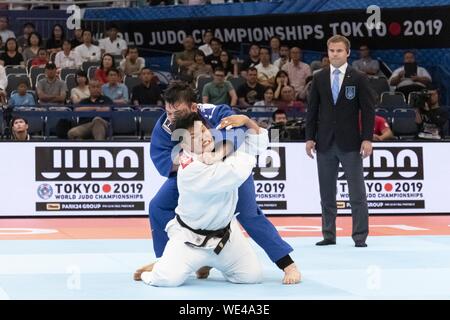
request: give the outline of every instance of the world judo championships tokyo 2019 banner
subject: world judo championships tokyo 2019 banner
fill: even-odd
[[[117,215],[148,215],[148,203],[165,180],[158,174],[150,159],[148,142],[110,142],[106,143],[68,142],[35,142],[23,143],[5,142],[0,144],[0,175],[1,179],[0,188],[1,201],[0,216],[59,216],[84,215],[88,216]],[[400,213],[417,214],[450,213],[450,203],[448,199],[448,187],[450,176],[446,159],[450,159],[450,142],[411,143],[395,142],[391,143],[375,143],[373,155],[364,160],[364,174],[369,207],[372,214]],[[259,157],[253,173],[255,182],[256,200],[266,214],[321,214],[316,162],[306,157],[304,143],[273,144]],[[340,213],[350,213],[350,207],[347,183],[344,174],[340,172],[337,183],[337,205]]]
[[[198,45],[202,43],[202,35],[207,29],[214,30],[214,35],[224,43],[227,50],[240,50],[243,43],[256,43],[267,45],[271,36],[278,36],[286,44],[290,46],[299,46],[305,49],[319,51],[324,51],[326,47],[326,39],[335,34],[341,34],[349,38],[354,48],[362,44],[369,44],[372,49],[438,48],[450,48],[450,22],[448,18],[450,14],[450,6],[437,7],[406,8],[388,9],[382,8],[380,12],[380,20],[374,29],[365,22],[377,22],[370,20],[372,15],[363,10],[347,10],[335,12],[325,12],[252,16],[214,17],[197,17],[188,19],[115,21],[128,43],[144,49],[171,51],[182,51],[182,40],[188,35],[192,35]],[[103,30],[95,30],[95,21],[86,20],[85,23],[93,29],[97,39],[103,37]]]

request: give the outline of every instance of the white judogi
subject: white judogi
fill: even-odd
[[[176,219],[171,220],[166,227],[169,239],[162,256],[155,264],[152,272],[145,272],[140,276],[144,282],[156,286],[177,286],[182,284],[190,274],[203,266],[210,266],[220,270],[228,281],[239,283],[257,283],[261,281],[262,275],[261,267],[257,258],[248,241],[242,233],[234,215],[238,198],[238,188],[250,175],[256,162],[255,155],[259,154],[266,150],[269,142],[267,130],[261,128],[259,134],[246,133],[245,141],[236,152],[229,156],[224,160],[211,165],[207,165],[197,160],[197,156],[185,151],[180,159],[177,181],[179,193],[178,207],[174,210],[180,217],[182,221],[193,229],[210,230],[218,230],[224,228],[231,222],[231,234],[229,240],[218,255],[213,252],[220,240],[219,238],[211,238],[205,246],[200,248],[188,246],[184,242],[189,242],[197,245],[202,243],[205,237],[197,234],[181,226]]]

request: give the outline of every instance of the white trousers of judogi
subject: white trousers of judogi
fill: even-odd
[[[226,243],[222,250],[218,255],[214,253],[214,249],[217,245],[220,239],[216,238],[210,239],[207,243],[205,247],[198,248],[189,246],[185,244],[186,241],[197,244],[203,243],[204,236],[199,235],[194,233],[188,229],[181,226],[176,219],[171,220],[166,227],[169,239],[162,256],[155,264],[152,271],[142,273],[141,278],[145,283],[153,286],[170,287],[178,286],[184,283],[189,276],[200,268],[205,266],[209,266],[221,271],[226,280],[235,283],[258,283],[262,281],[262,271],[260,263],[248,240],[244,236],[235,218],[233,218],[230,226],[231,230],[230,239]]]

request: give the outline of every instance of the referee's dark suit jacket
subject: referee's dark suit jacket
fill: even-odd
[[[375,92],[371,89],[367,76],[348,65],[336,104],[334,105],[331,88],[330,68],[326,67],[314,75],[312,86],[309,98],[306,128],[306,141],[311,140],[316,141],[316,151],[321,152],[328,150],[334,140],[339,148],[344,152],[351,151],[359,151],[363,140],[372,141],[374,126],[375,111],[374,108],[376,99]],[[362,130],[360,132],[358,116],[361,111]]]

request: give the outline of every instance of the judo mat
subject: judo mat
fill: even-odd
[[[134,281],[132,277],[135,269],[154,260],[148,218],[64,218],[0,219],[0,299],[120,299],[207,300],[212,299],[289,300],[312,299],[450,299],[450,216],[370,216],[370,234],[367,248],[355,248],[351,236],[351,217],[339,217],[337,221],[338,233],[337,246],[316,247],[314,243],[321,239],[321,217],[274,217],[270,218],[286,241],[295,249],[291,255],[298,265],[302,274],[302,282],[297,285],[281,285],[283,274],[256,244],[252,242],[263,267],[264,283],[252,285],[239,285],[226,282],[220,273],[213,269],[209,278],[205,280],[197,280],[193,274],[183,286],[175,288],[156,288]]]

